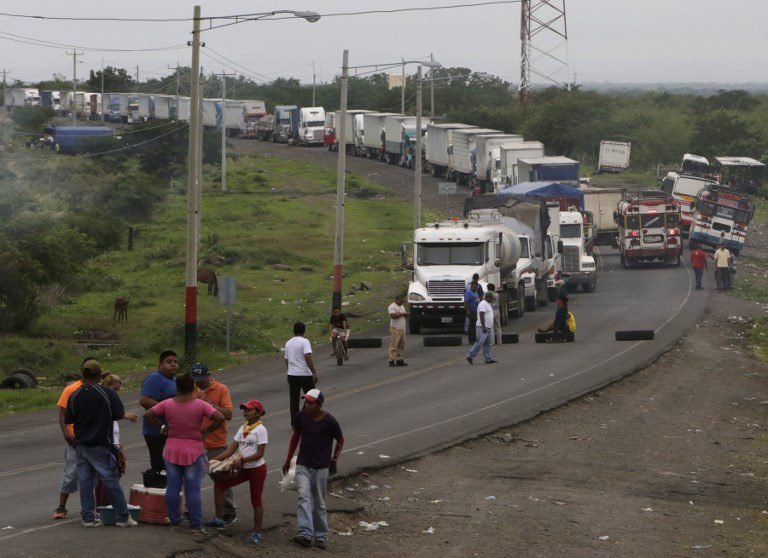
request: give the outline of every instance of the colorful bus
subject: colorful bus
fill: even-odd
[[[677,172],[669,172],[665,178],[661,181],[661,190],[667,194],[671,195],[674,199],[680,205],[682,213],[682,231],[684,235],[688,234],[692,222],[691,209],[691,205],[696,200],[697,193],[709,185],[715,185],[716,181],[711,178]]]
[[[720,186],[709,186],[699,192],[693,205],[692,214],[692,223],[689,238],[691,244],[698,244],[715,247],[722,243],[737,256],[743,247],[746,237],[748,225],[754,215],[754,206],[748,195]]]
[[[614,218],[618,226],[618,245],[622,266],[629,267],[640,262],[657,261],[679,265],[683,248],[681,236],[681,213],[680,206],[671,195],[656,190],[629,194],[618,202]]]

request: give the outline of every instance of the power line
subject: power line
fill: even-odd
[[[165,47],[148,48],[140,49],[123,49],[111,48],[91,47],[62,43],[58,43],[35,38],[18,35],[2,31],[0,31],[0,39],[30,45],[56,49],[69,48],[77,49],[100,52],[143,52],[158,51],[175,50],[187,48],[186,44],[173,45]]]

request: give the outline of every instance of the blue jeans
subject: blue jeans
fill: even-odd
[[[180,494],[183,483],[184,492],[187,502],[187,506],[190,516],[190,528],[201,528],[202,518],[202,501],[201,488],[205,467],[205,457],[202,453],[193,464],[184,466],[165,461],[167,476],[166,501],[168,517],[172,525],[179,524],[181,520],[180,509]]]
[[[479,352],[482,346],[484,359],[487,363],[493,359],[491,352],[491,347],[494,342],[493,328],[487,328],[484,334],[481,327],[476,325],[476,340],[468,355],[470,358],[474,358]]]
[[[702,280],[704,269],[694,268],[693,270],[695,275],[696,285],[697,290],[702,288]]]
[[[328,534],[328,525],[325,498],[327,482],[329,474],[329,468],[316,469],[297,464],[295,480],[298,488],[297,515],[297,524],[299,535],[312,539],[313,538],[327,542]]]
[[[126,521],[129,516],[126,500],[119,482],[118,466],[116,459],[107,446],[97,446],[91,447],[76,445],[78,483],[80,488],[81,516],[84,521],[95,521],[95,478],[99,476],[111,500],[118,522]]]

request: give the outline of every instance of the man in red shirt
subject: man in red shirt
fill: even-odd
[[[706,268],[707,263],[706,261],[707,257],[704,251],[700,247],[699,245],[695,245],[694,249],[691,251],[690,258],[691,264],[694,271],[696,282],[696,290],[702,290],[702,285],[701,283],[704,271]]]

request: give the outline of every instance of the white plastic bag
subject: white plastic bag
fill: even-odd
[[[294,456],[291,461],[290,466],[288,471],[282,478],[280,482],[280,489],[283,493],[286,489],[297,490],[295,483],[296,466],[297,456]]]

